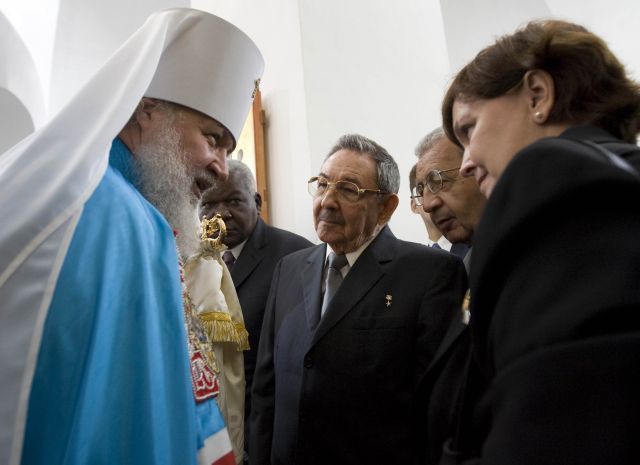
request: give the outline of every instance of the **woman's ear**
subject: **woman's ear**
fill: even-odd
[[[523,90],[524,94],[527,99],[533,121],[538,124],[542,124],[546,122],[555,102],[555,87],[553,79],[549,73],[543,70],[535,69],[526,72],[523,78]]]

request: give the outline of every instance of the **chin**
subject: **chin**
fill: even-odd
[[[316,230],[318,237],[322,242],[329,243],[335,242],[336,238],[336,236],[328,232],[324,229],[319,229],[321,230]]]
[[[447,240],[453,244],[454,243],[464,242],[463,238],[464,238],[465,234],[460,231],[459,232],[456,227],[456,229],[451,230],[443,234]]]
[[[233,234],[229,234],[227,230],[227,234],[224,244],[230,249],[236,246],[241,243],[244,239],[240,238]]]
[[[482,186],[480,187],[479,188],[480,192],[484,195],[484,197],[488,199],[489,198],[494,187],[496,183],[495,180],[491,179],[486,179]]]

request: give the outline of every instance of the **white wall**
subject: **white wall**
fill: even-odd
[[[629,71],[637,78],[640,74],[640,56],[638,52],[638,42],[635,31],[640,13],[640,3],[633,0],[440,0],[443,10],[448,50],[452,64],[452,70],[457,70],[475,56],[480,49],[489,44],[498,36],[512,31],[519,26],[533,19],[552,18],[567,20],[581,24],[602,37],[614,52],[627,66]]]
[[[425,234],[421,220],[410,212],[408,197],[408,173],[415,160],[413,150],[420,138],[440,123],[440,100],[453,71],[459,68],[498,35],[508,32],[530,19],[555,15],[583,23],[610,41],[615,51],[636,61],[632,38],[634,29],[630,19],[621,22],[623,16],[637,19],[638,6],[631,0],[620,1],[620,8],[609,9],[606,1],[544,0],[404,0],[393,4],[385,0],[335,0],[313,1],[202,0],[191,3],[194,7],[211,11],[237,24],[257,42],[266,58],[266,69],[261,86],[268,123],[266,129],[272,221],[275,225],[295,231],[317,242],[312,223],[311,200],[306,191],[305,180],[317,172],[327,151],[339,136],[348,132],[358,132],[375,140],[387,148],[398,162],[401,171],[400,204],[391,222],[392,229],[401,238],[422,242]],[[619,42],[627,47],[616,46],[616,36],[628,39]]]
[[[611,49],[625,65],[630,73],[638,80],[640,80],[640,41],[638,29],[638,22],[640,18],[640,2],[632,0],[546,0],[552,15],[557,18],[576,22],[586,27],[606,41]]]
[[[340,135],[353,132],[369,137],[385,147],[397,161],[401,172],[400,204],[390,224],[397,237],[421,242],[426,234],[421,220],[410,211],[409,202],[408,174],[416,159],[412,151],[420,138],[440,123],[436,107],[450,74],[438,1],[408,0],[392,3],[386,0],[326,0],[321,2],[300,1],[304,72],[312,169],[311,175],[317,172],[327,152]]]
[[[316,241],[312,223],[311,200],[306,191],[306,178],[316,173],[326,152],[340,135],[355,131],[376,140],[393,154],[401,169],[400,205],[390,225],[398,237],[421,242],[425,234],[421,220],[409,212],[408,171],[416,160],[412,150],[421,137],[440,123],[440,101],[451,74],[498,34],[508,32],[526,20],[550,15],[582,23],[603,37],[637,77],[640,70],[640,56],[637,52],[637,20],[640,16],[640,2],[632,0],[404,0],[397,2],[384,0],[191,0],[191,6],[217,14],[239,26],[256,41],[265,56],[266,67],[261,86],[267,121],[266,134],[272,222]],[[155,8],[186,5],[189,0],[114,0],[107,2],[96,0],[29,0],[0,0],[0,9],[19,31],[34,60],[46,94],[52,94],[52,106],[55,110],[105,58]]]
[[[261,81],[262,101],[267,120],[265,129],[271,221],[274,225],[291,230],[317,242],[312,223],[310,201],[306,185],[311,169],[306,97],[302,63],[301,36],[298,2],[289,0],[273,0],[266,2],[255,0],[193,0],[192,6],[215,14],[235,24],[249,35],[258,45],[265,59],[265,71]]]
[[[400,205],[390,224],[399,237],[422,242],[425,234],[421,220],[409,211],[408,173],[415,160],[413,150],[419,139],[439,123],[439,114],[434,110],[450,75],[439,6],[436,1],[406,0],[390,10],[388,0],[364,0],[286,1],[260,2],[249,0],[201,0],[191,2],[193,7],[212,12],[236,24],[255,40],[265,56],[266,67],[261,86],[267,121],[266,131],[272,223],[318,241],[313,228],[311,199],[306,190],[306,180],[318,171],[326,153],[340,135],[350,132],[361,133],[385,146],[397,160],[401,171]]]
[[[8,149],[32,132],[38,123],[45,118],[44,99],[39,78],[33,58],[22,37],[1,11],[0,14],[0,154]]]
[[[423,241],[425,234],[421,220],[409,212],[408,201],[408,171],[415,161],[412,150],[420,138],[440,123],[440,102],[448,81],[458,69],[499,35],[513,31],[518,26],[532,19],[552,16],[581,23],[603,37],[637,77],[640,66],[636,34],[640,3],[630,0],[446,0],[390,2],[385,0],[326,0],[321,2],[299,1],[304,74],[311,163],[314,173],[326,152],[339,135],[346,132],[360,132],[385,146],[396,159],[401,170],[400,205],[390,224],[397,236],[408,240]]]
[[[189,7],[189,0],[154,0],[116,1],[60,0],[51,70],[51,89],[49,111],[51,116],[56,113],[98,69],[127,38],[140,27],[149,15],[157,10],[173,6]]]
[[[36,71],[39,89],[32,91],[41,94],[39,98],[43,100],[42,107],[42,115],[37,115],[35,123],[37,128],[46,121],[47,107],[48,102],[51,64],[54,46],[53,38],[55,33],[59,2],[58,0],[30,0],[26,1],[8,0],[0,0],[0,10],[5,16],[19,35],[30,56],[33,60]],[[14,78],[21,79],[26,78],[20,69]]]
[[[494,42],[495,38],[500,35],[512,32],[515,28],[533,18],[549,17],[550,13],[547,3],[543,0],[439,0],[442,6],[448,52],[451,64],[451,70],[455,72],[471,61],[480,49]],[[473,17],[473,21],[467,20]]]

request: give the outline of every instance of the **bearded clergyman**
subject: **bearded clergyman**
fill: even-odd
[[[264,67],[261,55],[253,41],[236,27],[216,16],[190,9],[170,9],[155,14],[117,52],[50,123],[0,157],[0,217],[4,218],[0,241],[0,463],[47,464],[234,464],[235,460],[217,402],[216,363],[206,331],[186,290],[181,259],[195,253],[199,245],[196,206],[203,191],[227,176],[226,156],[234,149]]]

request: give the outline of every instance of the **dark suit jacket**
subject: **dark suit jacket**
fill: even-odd
[[[312,324],[320,310],[322,280],[326,249],[325,244],[289,255],[281,261],[274,276],[262,333],[254,382],[251,442],[251,465],[364,464],[416,463],[416,383],[427,367],[454,314],[458,313],[467,280],[461,261],[452,254],[396,239],[388,228],[384,228],[375,240],[365,249],[347,275],[317,327]]]
[[[640,455],[640,395],[640,233],[640,178],[606,161],[598,151],[573,139],[591,140],[597,143],[625,145],[599,129],[586,127],[569,130],[560,137],[540,140],[517,153],[495,186],[474,236],[474,253],[471,271],[471,333],[475,363],[490,383],[472,414],[471,425],[479,434],[474,463],[499,464],[636,464]],[[632,146],[625,157],[635,164],[638,151]]]
[[[445,444],[451,441],[456,434],[462,399],[466,382],[466,372],[469,364],[470,344],[469,329],[462,319],[462,311],[455,315],[424,376],[420,379],[418,387],[420,404],[418,408],[424,420],[418,424],[421,440],[418,444],[422,454],[422,463],[428,465],[440,463]],[[467,274],[469,271],[471,249],[466,245],[467,252],[463,261]]]
[[[260,333],[270,285],[277,262],[284,256],[290,253],[313,245],[310,241],[293,233],[268,225],[259,217],[256,225],[230,272],[241,305],[245,326],[249,334],[250,350],[244,352],[246,386],[245,417],[248,421],[251,405],[250,395],[255,365]]]

